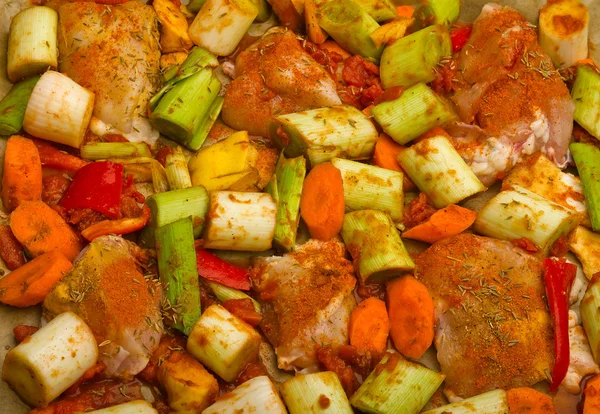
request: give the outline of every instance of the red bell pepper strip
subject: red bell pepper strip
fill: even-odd
[[[81,168],[89,164],[89,162],[73,155],[68,154],[58,149],[52,145],[41,140],[33,139],[33,141],[39,152],[41,162],[44,167],[54,168],[62,170],[77,171]]]
[[[97,211],[110,218],[115,219],[119,217],[120,206],[123,178],[123,166],[109,161],[91,163],[83,167],[77,171],[71,184],[65,193],[61,201],[61,206],[67,209],[84,208],[88,208]]]
[[[472,29],[472,25],[458,25],[453,27],[450,31],[450,36],[452,45],[452,49],[453,53],[460,51],[466,44],[471,33]]]
[[[198,273],[203,278],[235,289],[244,290],[250,290],[250,285],[249,274],[247,270],[230,264],[222,260],[204,249],[198,247],[196,250],[196,258]]]
[[[91,241],[96,238],[104,235],[115,234],[119,235],[131,233],[140,230],[146,226],[150,219],[151,215],[150,209],[145,204],[142,208],[142,212],[140,216],[135,218],[124,218],[116,220],[104,220],[89,227],[82,231],[81,234],[86,240]]]
[[[575,277],[577,268],[576,265],[569,263],[563,258],[548,258],[543,261],[545,287],[549,307],[553,318],[554,326],[555,361],[551,377],[551,382],[550,391],[556,390],[566,376],[570,362],[570,354],[568,324],[568,292]]]

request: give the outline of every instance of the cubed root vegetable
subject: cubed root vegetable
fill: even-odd
[[[98,357],[98,347],[91,329],[75,313],[67,312],[59,315],[31,336],[28,341],[23,342],[8,352],[3,364],[2,377],[21,398],[28,404],[35,407],[45,406],[78,380],[87,370],[96,364]]]
[[[268,413],[271,414],[286,414],[287,411],[278,393],[270,379],[266,376],[261,376],[250,379],[232,391],[221,396],[219,400],[202,412],[202,414],[235,414],[243,412]]]

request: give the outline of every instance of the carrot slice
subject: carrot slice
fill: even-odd
[[[471,226],[477,217],[477,213],[471,210],[452,204],[445,208],[437,211],[426,221],[404,232],[401,237],[422,241],[429,243],[433,243],[444,238],[459,234]]]
[[[315,166],[309,173],[305,179],[300,204],[301,214],[307,226],[312,237],[317,239],[326,241],[337,235],[340,231],[342,226],[345,208],[342,176],[339,170],[329,162]]]
[[[320,44],[324,43],[328,36],[324,32],[319,25],[317,15],[317,5],[315,0],[305,0],[305,5],[304,9],[306,26],[306,31],[310,40],[316,44]]]
[[[530,413],[541,414],[554,414],[555,410],[552,398],[548,395],[527,387],[519,388],[507,390],[507,396],[510,414],[526,414]]]
[[[584,390],[584,395],[583,414],[594,414],[600,412],[600,375],[597,375],[588,381]]]
[[[370,297],[362,302],[352,311],[349,324],[349,334],[350,344],[360,350],[370,351],[379,354],[383,353],[386,349],[389,332],[389,320],[385,304],[383,301],[374,297]]]
[[[413,6],[405,5],[401,5],[403,6],[397,6],[398,17],[404,17],[411,18],[413,15],[415,10]]]
[[[374,164],[380,167],[396,171],[403,172],[401,167],[396,158],[405,147],[403,145],[399,144],[387,135],[382,133],[377,140],[375,144],[373,159]]]
[[[414,358],[420,358],[431,345],[434,337],[434,308],[433,301],[425,285],[410,275],[404,275],[387,283],[388,310],[390,322],[390,330],[393,342],[397,350],[407,357]]]
[[[14,210],[19,204],[25,201],[38,200],[41,198],[42,188],[42,168],[38,150],[32,140],[16,135],[8,139],[6,147],[4,163],[4,169],[2,181],[2,199],[5,207],[10,211]]]
[[[60,251],[68,260],[74,260],[83,247],[78,236],[62,217],[57,212],[41,201],[27,201],[19,205],[12,213],[10,219],[10,227],[15,237],[25,248],[31,255],[38,256],[51,251],[56,250]]]
[[[37,257],[1,279],[0,280],[0,302],[8,305],[20,307],[32,306],[41,302],[64,275],[72,268],[72,264],[63,254],[55,250]]]

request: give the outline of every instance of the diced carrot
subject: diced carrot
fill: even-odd
[[[595,414],[600,412],[600,375],[597,375],[588,381],[584,390],[584,395],[583,414]]]
[[[40,328],[36,326],[22,325],[18,325],[13,328],[13,334],[17,343],[21,343],[22,342],[28,337],[32,335],[40,329]]]
[[[450,135],[443,129],[439,127],[437,127],[428,131],[416,139],[415,141],[419,141],[425,139],[434,137],[439,136],[444,136],[450,139]]]
[[[394,86],[386,89],[379,97],[375,99],[374,104],[376,105],[380,103],[386,102],[393,101],[401,97],[405,90],[405,88],[401,86]]]
[[[410,275],[404,275],[387,283],[388,310],[390,322],[390,330],[393,342],[397,350],[407,357],[414,358],[420,358],[431,345],[434,337],[434,305],[426,286]]]
[[[63,254],[55,250],[37,257],[1,279],[0,280],[0,302],[8,305],[20,307],[32,306],[41,302],[64,275],[72,268],[72,264]]]
[[[326,241],[337,235],[340,231],[342,226],[345,209],[343,186],[343,182],[341,172],[332,164],[328,162],[314,166],[305,179],[300,204],[301,215],[305,222],[312,237],[317,239]]]
[[[320,45],[320,47],[327,50],[327,51],[334,52],[341,55],[344,59],[351,57],[352,55],[344,49],[336,42],[332,40],[326,40],[325,42]]]
[[[16,238],[32,256],[38,256],[56,250],[60,252],[68,259],[72,261],[78,255],[82,248],[81,241],[75,232],[61,216],[53,209],[41,201],[27,201],[19,205],[13,212],[10,217],[10,226],[13,233]]]
[[[368,117],[370,117],[372,116],[371,112],[372,108],[376,105],[372,104],[366,107],[362,110],[363,114],[364,114]]]
[[[452,204],[445,208],[437,211],[426,221],[404,232],[401,237],[422,241],[429,243],[433,243],[444,238],[456,235],[462,232],[471,226],[477,217],[477,213],[471,210]]]
[[[317,5],[315,0],[305,0],[304,12],[305,16],[306,31],[309,38],[312,42],[316,44],[320,44],[324,43],[327,38],[326,34],[321,28],[318,22],[317,11]]]
[[[398,17],[405,17],[410,18],[413,16],[414,12],[414,8],[413,6],[405,5],[400,5],[402,6],[397,6]]]
[[[14,236],[9,226],[7,225],[0,225],[0,256],[9,270],[14,270],[26,263],[22,246]]]
[[[522,388],[515,388],[507,391],[507,396],[509,408],[509,414],[552,414],[556,413],[552,399],[549,395],[542,393],[531,388],[524,387]]]
[[[383,353],[386,349],[389,332],[389,320],[385,304],[383,301],[374,297],[370,297],[362,302],[352,311],[349,324],[349,334],[350,344],[359,350],[370,351],[379,354]]]
[[[42,191],[42,168],[38,150],[32,140],[16,135],[9,138],[6,145],[2,183],[2,198],[5,208],[12,212],[23,201],[40,200]]]

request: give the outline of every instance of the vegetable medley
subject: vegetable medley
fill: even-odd
[[[11,20],[6,69],[13,86],[0,103],[2,166],[0,253],[4,270],[0,282],[0,302],[7,307],[42,307],[41,326],[14,326],[15,342],[3,361],[2,379],[37,414],[106,413],[376,413],[381,414],[554,413],[600,413],[600,70],[588,56],[588,8],[579,0],[550,0],[540,11],[537,27],[512,8],[490,2],[472,24],[460,21],[460,0],[427,0],[408,6],[385,0],[211,0],[95,1],[45,0],[20,10]]]

